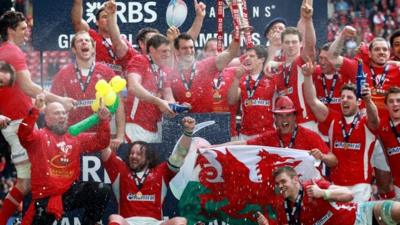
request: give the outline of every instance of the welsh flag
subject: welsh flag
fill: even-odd
[[[173,193],[179,201],[180,214],[188,219],[190,225],[200,221],[206,224],[215,220],[222,221],[232,225],[257,224],[254,214],[258,211],[269,217],[270,224],[274,224],[277,216],[273,206],[278,198],[276,193],[272,173],[275,169],[286,165],[294,167],[302,180],[322,177],[314,165],[318,164],[313,157],[309,155],[308,151],[260,146],[230,146],[211,148],[197,148],[201,146],[207,146],[207,142],[200,138],[195,138],[190,151],[181,170],[171,182],[170,186]]]

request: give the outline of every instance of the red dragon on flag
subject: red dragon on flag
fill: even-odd
[[[188,179],[185,187],[180,186],[185,189],[180,197],[179,206],[181,215],[188,219],[189,224],[194,224],[201,220],[204,223],[211,222],[215,220],[223,221],[229,224],[257,224],[253,215],[259,211],[270,218],[270,224],[276,224],[276,212],[273,206],[281,203],[275,192],[275,185],[272,177],[272,173],[275,169],[286,165],[294,167],[305,179],[321,177],[318,171],[314,166],[314,158],[309,155],[307,151],[288,149],[274,148],[262,146],[230,146],[214,148],[200,149],[196,152],[192,153],[197,155],[190,166],[182,167],[186,169],[191,168],[192,177]]]

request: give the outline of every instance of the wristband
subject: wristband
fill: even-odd
[[[324,190],[323,199],[327,201],[329,201],[331,193],[331,191],[329,190]]]
[[[193,135],[193,131],[191,131],[183,130],[183,135],[188,137],[192,137]]]

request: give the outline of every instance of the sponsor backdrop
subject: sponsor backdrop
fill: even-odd
[[[38,50],[65,50],[69,48],[71,37],[73,33],[70,16],[70,10],[72,6],[72,0],[67,1],[63,0],[42,0],[34,2],[33,14],[34,18],[33,37],[33,41],[34,47]],[[121,29],[121,33],[126,35],[128,40],[134,43],[135,35],[139,29],[150,26],[158,29],[164,34],[168,27],[166,21],[166,10],[170,1],[143,0],[135,1],[130,1],[117,1],[118,19],[118,23]],[[279,17],[285,18],[290,26],[296,26],[299,16],[301,0],[247,0],[250,24],[254,27],[254,32],[252,38],[255,44],[265,44],[265,40],[263,36],[265,25],[274,18]],[[216,24],[216,0],[203,0],[207,5],[206,16],[202,30],[196,43],[196,47],[202,47],[208,38],[216,36],[217,27]],[[321,45],[326,39],[327,11],[327,0],[314,1],[314,23],[318,40],[318,45]],[[94,12],[105,1],[84,1],[83,5],[84,9],[83,14],[83,18],[89,23],[91,27],[95,28],[95,19]],[[188,30],[194,20],[195,12],[193,5],[193,0],[185,0],[188,11],[188,15],[180,30],[184,31]],[[225,38],[225,46],[227,46],[229,38],[228,37],[232,29],[232,21],[231,14],[226,8],[225,13],[226,16],[224,24]]]

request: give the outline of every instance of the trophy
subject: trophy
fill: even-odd
[[[217,27],[218,39],[220,46],[218,46],[222,49],[223,17],[224,17],[223,10],[225,8],[229,8],[232,14],[233,22],[235,30],[234,39],[238,41],[240,40],[240,33],[243,32],[245,39],[246,47],[249,48],[253,46],[253,43],[251,38],[251,34],[252,28],[249,23],[248,16],[248,12],[247,7],[246,0],[218,0],[217,15]]]

